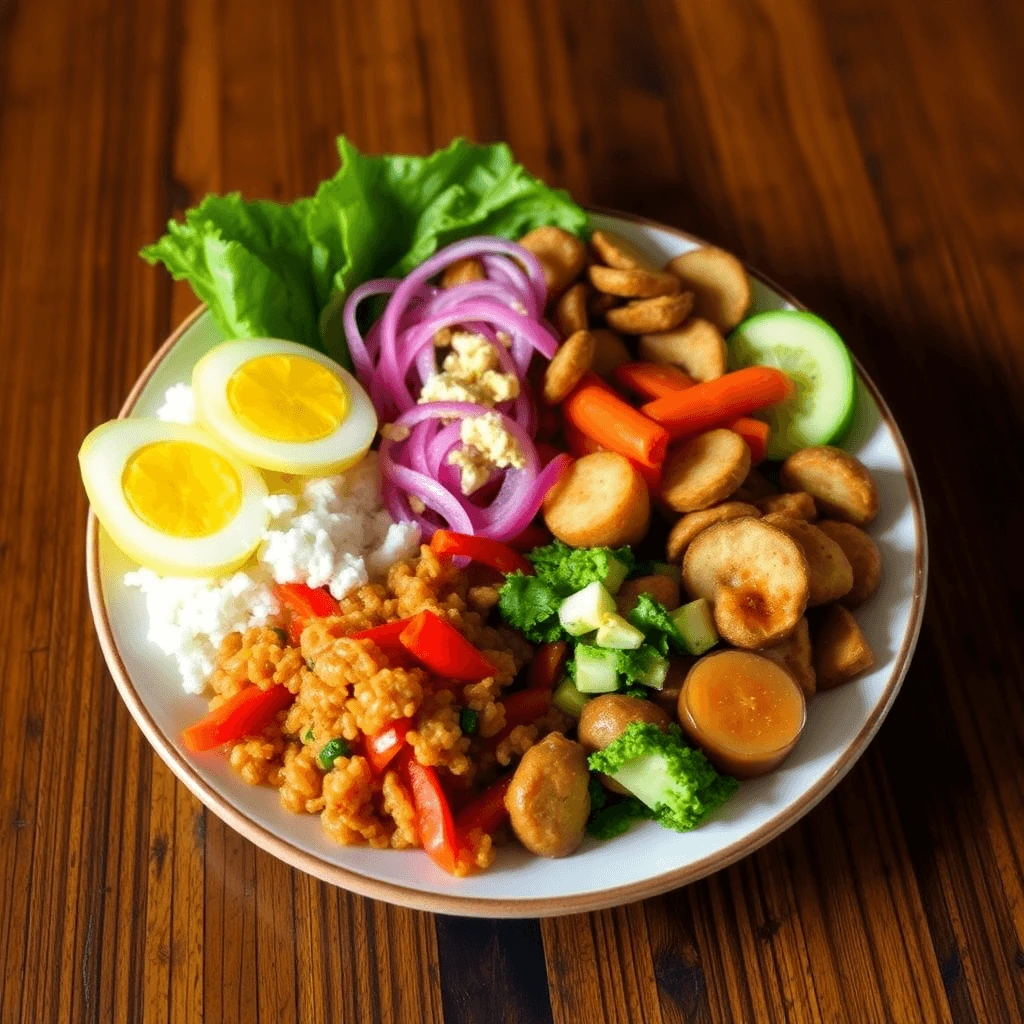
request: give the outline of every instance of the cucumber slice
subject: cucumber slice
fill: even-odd
[[[638,649],[646,641],[643,633],[624,618],[616,613],[610,612],[603,617],[602,622],[596,633],[595,642],[599,647],[606,648],[628,650]]]
[[[855,372],[848,349],[836,331],[822,319],[807,311],[779,310],[757,314],[740,323],[729,336],[729,369],[738,369],[753,365],[773,366],[787,373],[796,382],[795,398],[757,413],[771,426],[766,455],[769,459],[780,460],[805,447],[840,443],[852,424],[855,402]]]
[[[616,651],[609,649],[603,649],[583,644],[578,644],[575,653],[575,681],[577,690],[584,694],[614,692],[618,687],[617,660]]]
[[[702,655],[719,641],[719,636],[714,623],[711,607],[705,597],[685,604],[671,613],[671,617],[679,631],[689,654]]]
[[[669,661],[660,655],[651,646],[640,653],[645,655],[644,664],[637,680],[641,684],[653,689],[661,690],[667,677],[669,666]]]
[[[560,683],[552,695],[552,703],[565,713],[575,718],[579,718],[583,708],[589,698],[578,690],[572,679],[567,676]]]
[[[616,607],[614,599],[600,582],[595,581],[564,600],[558,610],[559,620],[566,632],[573,636],[579,636],[597,629],[601,626],[604,615],[615,611]]]
[[[608,569],[606,577],[603,584],[608,591],[612,594],[616,594],[627,577],[629,573],[629,567],[622,561],[612,556],[608,556]]]

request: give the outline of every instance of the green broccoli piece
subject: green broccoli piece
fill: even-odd
[[[601,548],[573,548],[556,539],[551,544],[535,549],[527,555],[535,570],[538,578],[556,590],[561,596],[567,597],[595,581],[601,582],[612,594],[617,591],[636,561],[628,546],[617,549]]]
[[[605,840],[613,838],[626,832],[634,821],[653,819],[653,814],[647,807],[634,797],[619,798],[610,805],[607,791],[597,778],[591,777],[589,784],[591,811],[587,826],[587,833],[599,839]]]
[[[687,745],[678,726],[670,725],[665,733],[654,723],[634,722],[608,747],[589,756],[589,765],[592,771],[608,774],[648,807],[657,821],[665,827],[681,832],[690,830],[701,824],[734,793],[738,785],[735,779],[717,773],[702,752]]]
[[[508,576],[499,592],[499,609],[506,622],[524,634],[528,640],[537,644],[559,640],[565,635],[557,615],[562,598],[550,585],[540,578],[517,572]]]
[[[648,642],[657,648],[662,655],[668,655],[670,647],[681,653],[686,653],[687,649],[684,639],[678,628],[665,607],[648,593],[641,593],[635,606],[628,616],[629,622],[643,632]]]

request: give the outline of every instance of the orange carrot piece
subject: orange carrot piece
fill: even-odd
[[[765,457],[769,433],[769,425],[762,421],[748,417],[741,417],[726,424],[727,428],[742,436],[750,448],[752,465],[756,465],[763,461]]]
[[[616,384],[644,399],[656,399],[670,395],[694,386],[696,382],[676,366],[647,362],[633,362],[616,367],[611,373]]]
[[[572,454],[578,458],[597,452],[608,450],[572,424],[566,419],[563,424],[563,436],[567,447]],[[662,482],[661,465],[654,466],[629,458],[630,463],[644,479],[651,494],[656,496],[660,491]]]
[[[562,405],[564,422],[569,423],[597,443],[634,461],[652,467],[660,466],[665,457],[669,436],[664,428],[630,406],[592,373],[588,373]]]
[[[673,438],[694,434],[784,400],[792,395],[794,386],[789,377],[778,369],[762,366],[753,366],[729,373],[717,379],[697,384],[690,388],[647,403],[640,410],[644,415],[664,426]]]

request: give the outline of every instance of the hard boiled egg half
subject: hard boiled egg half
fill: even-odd
[[[220,343],[195,365],[192,379],[198,422],[240,458],[262,469],[301,475],[324,475],[339,472],[360,460],[369,448],[378,426],[374,406],[356,379],[328,356],[297,343],[272,339],[245,339]]]
[[[107,422],[93,430],[82,444],[79,455],[82,478],[96,516],[118,546],[132,559],[161,574],[197,576],[218,575],[235,569],[247,561],[259,543],[268,514],[264,500],[268,490],[260,473],[242,461],[200,428],[150,419],[126,419]]]

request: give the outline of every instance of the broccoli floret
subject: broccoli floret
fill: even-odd
[[[608,747],[589,756],[590,770],[608,774],[651,809],[656,820],[665,827],[682,832],[699,826],[734,793],[738,785],[735,779],[718,774],[701,751],[687,745],[678,726],[670,725],[665,733],[654,723],[634,722]]]
[[[616,549],[602,548],[572,548],[557,539],[550,544],[533,550],[527,556],[534,567],[538,578],[566,597],[597,581],[608,587],[614,594],[636,561],[628,547]]]
[[[663,655],[668,655],[670,647],[681,653],[686,653],[687,648],[681,633],[665,607],[648,593],[641,593],[635,606],[628,616],[629,621],[644,633],[647,640]]]
[[[605,840],[614,838],[626,832],[634,821],[652,819],[654,814],[647,807],[634,797],[619,798],[610,804],[607,792],[598,779],[591,777],[589,784],[591,811],[587,826],[587,833],[599,839]]]
[[[562,599],[553,587],[538,577],[525,575],[517,572],[508,576],[499,593],[499,609],[506,622],[523,633],[532,643],[552,642],[561,639],[565,635],[558,618],[557,612]]]

